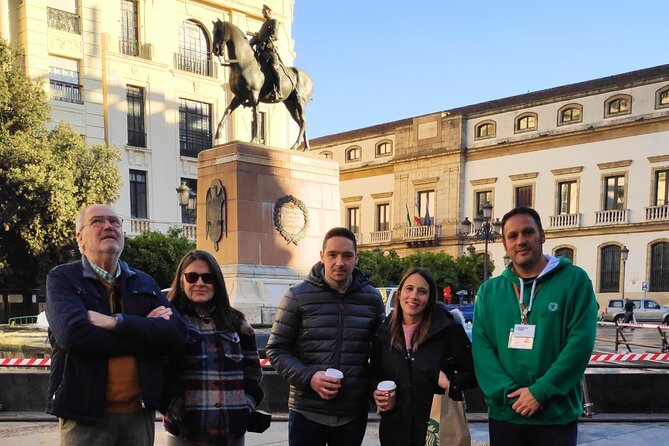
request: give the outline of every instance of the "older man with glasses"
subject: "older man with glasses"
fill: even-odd
[[[47,317],[50,326],[49,339],[53,348],[50,380],[48,390],[47,412],[59,417],[61,445],[154,445],[154,417],[162,396],[164,379],[161,358],[185,344],[186,326],[181,316],[173,310],[153,278],[119,260],[124,247],[123,221],[110,206],[95,204],[83,209],[76,218],[76,236],[82,260],[55,267],[47,276]]]

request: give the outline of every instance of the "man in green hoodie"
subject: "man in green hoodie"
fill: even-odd
[[[586,272],[566,259],[545,255],[542,248],[545,238],[539,214],[533,209],[526,207],[516,207],[502,218],[502,242],[511,262],[501,275],[484,282],[479,290],[475,308],[472,346],[476,375],[489,409],[490,446],[521,445],[577,445],[577,421],[582,412],[581,380],[593,349],[596,332],[597,306],[592,284]]]

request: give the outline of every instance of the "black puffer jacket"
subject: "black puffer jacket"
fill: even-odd
[[[339,416],[358,415],[367,411],[370,380],[368,361],[375,332],[384,316],[384,307],[378,292],[369,282],[363,272],[355,267],[351,285],[345,293],[341,294],[329,287],[322,277],[323,264],[319,262],[313,268],[305,281],[289,289],[281,300],[266,348],[267,356],[275,370],[290,383],[289,408]],[[331,367],[341,370],[345,375],[338,396],[331,400],[323,400],[310,388],[310,380],[317,371],[323,371]]]
[[[374,385],[383,380],[393,380],[397,386],[396,395],[397,401],[395,409],[387,412],[382,412],[379,431],[381,446],[424,446],[429,416],[433,395],[445,393],[438,385],[439,370],[443,370],[450,382],[449,397],[461,400],[462,390],[475,387],[475,377],[470,342],[463,328],[441,303],[437,303],[437,307],[433,310],[430,328],[425,339],[413,354],[413,360],[408,360],[406,349],[398,350],[390,345],[390,316],[381,324],[375,339],[371,361]]]

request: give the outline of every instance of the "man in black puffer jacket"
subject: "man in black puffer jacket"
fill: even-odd
[[[281,300],[266,348],[267,355],[272,365],[290,384],[289,408],[289,446],[345,445],[355,446],[362,444],[367,420],[369,382],[370,378],[368,360],[375,331],[384,318],[384,307],[378,291],[370,284],[365,274],[355,266],[358,258],[355,236],[349,229],[333,228],[325,235],[319,263],[315,264],[305,281],[289,289]],[[340,380],[324,374],[329,367],[343,371],[344,378]]]

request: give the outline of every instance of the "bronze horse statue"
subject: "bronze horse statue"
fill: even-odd
[[[224,55],[224,46],[230,61],[226,64],[220,64],[230,66],[229,86],[234,96],[225,111],[218,125],[216,139],[220,138],[224,121],[236,109],[241,105],[252,108],[253,118],[255,124],[252,129],[252,142],[258,142],[259,135],[257,109],[259,102],[270,103],[283,102],[292,117],[299,126],[298,138],[290,150],[299,148],[303,139],[304,143],[304,151],[309,150],[309,145],[306,133],[306,122],[305,109],[308,102],[312,99],[313,89],[313,81],[303,70],[293,67],[287,67],[281,75],[281,86],[284,93],[284,99],[278,100],[270,97],[273,91],[272,76],[257,61],[254,52],[245,35],[239,28],[232,24],[218,19],[213,24],[213,54],[221,59]]]

